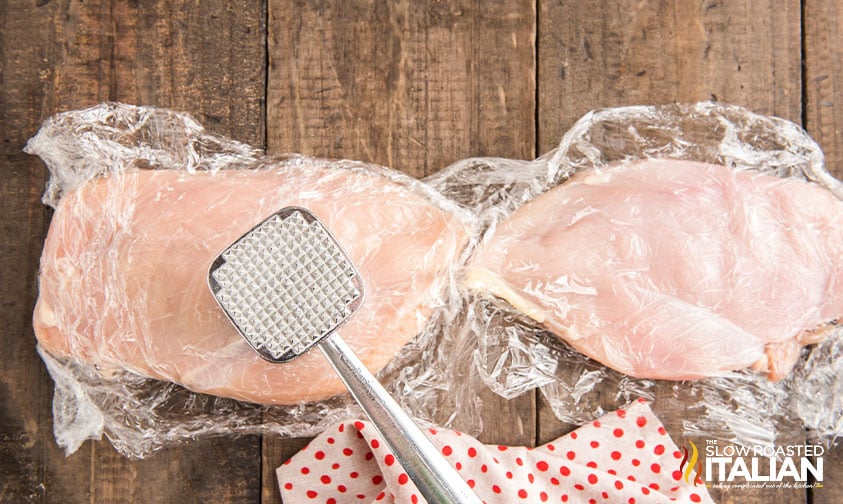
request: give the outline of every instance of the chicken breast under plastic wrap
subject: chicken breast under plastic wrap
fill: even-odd
[[[289,364],[272,364],[262,360],[230,324],[212,296],[206,281],[210,263],[224,248],[274,211],[291,204],[309,208],[326,224],[360,270],[366,286],[366,298],[360,311],[338,332],[372,371],[380,370],[404,344],[420,332],[441,289],[445,271],[456,259],[468,238],[464,222],[412,188],[368,169],[332,169],[330,163],[309,161],[270,171],[229,171],[194,173],[175,171],[135,171],[99,178],[67,193],[55,212],[41,259],[40,293],[34,316],[35,332],[42,347],[52,354],[92,364],[104,373],[126,369],[154,378],[177,382],[195,391],[263,403],[287,404],[324,399],[345,389],[319,350],[311,351]]]
[[[809,183],[695,162],[672,160],[650,160],[612,166],[599,172],[584,172],[523,206],[504,220],[476,253],[466,273],[467,284],[505,299],[585,354],[622,373],[643,378],[694,379],[752,366],[776,380],[788,373],[798,359],[800,346],[823,339],[823,329],[843,314],[843,204],[828,191]]]

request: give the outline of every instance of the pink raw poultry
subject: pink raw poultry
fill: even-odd
[[[99,178],[67,193],[57,207],[41,259],[40,295],[34,316],[35,332],[42,346],[51,354],[93,364],[104,374],[126,368],[146,376],[177,382],[193,390],[262,403],[286,404],[324,399],[345,389],[319,351],[311,351],[287,365],[264,362],[236,332],[213,299],[207,283],[209,264],[224,248],[265,217],[284,206],[297,205],[313,210],[343,245],[363,275],[367,294],[361,311],[338,332],[372,371],[380,370],[422,328],[441,287],[442,274],[456,259],[468,238],[464,222],[433,203],[426,195],[377,171],[356,165],[343,169],[325,161],[294,160],[280,168],[266,171],[230,171],[191,173],[176,171],[135,171]]]
[[[694,379],[752,366],[775,380],[787,374],[798,359],[800,346],[821,340],[828,325],[843,313],[843,205],[829,192],[813,184],[695,162],[659,159],[616,165],[600,171],[584,172],[521,207],[502,223],[476,253],[466,273],[468,285],[503,298],[589,356],[625,374],[645,378]]]

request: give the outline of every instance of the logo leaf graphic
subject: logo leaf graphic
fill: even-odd
[[[698,450],[695,444],[691,440],[690,443],[692,451],[690,459],[687,466],[684,471],[684,482],[690,482],[689,478],[694,468],[698,461]],[[696,479],[698,478],[702,468],[702,465],[700,461],[700,466],[698,469],[696,477],[694,482],[696,485]],[[686,451],[686,457],[687,455],[687,449]],[[683,464],[685,462],[683,459]]]

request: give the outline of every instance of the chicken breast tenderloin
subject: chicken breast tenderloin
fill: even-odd
[[[289,364],[271,364],[261,359],[234,329],[212,297],[206,280],[211,261],[229,244],[268,215],[285,206],[296,205],[311,209],[337,238],[361,272],[366,290],[363,308],[338,332],[372,371],[379,371],[407,341],[419,334],[440,291],[445,270],[455,262],[469,235],[464,222],[431,202],[423,193],[368,169],[332,169],[329,162],[312,162],[266,171],[228,171],[197,173],[174,171],[132,171],[91,181],[65,195],[53,217],[41,259],[40,292],[34,315],[35,332],[42,347],[51,354],[91,364],[105,374],[124,368],[149,377],[180,383],[191,390],[262,403],[287,404],[324,399],[345,389],[319,350],[311,351]]]
[[[597,172],[584,172],[519,208],[498,226],[473,257],[466,272],[467,285],[502,298],[543,325],[583,353],[620,372],[636,377],[679,380],[700,378],[752,366],[775,380],[787,374],[796,362],[801,346],[821,340],[827,327],[843,313],[843,204],[827,191],[813,184],[689,161],[656,159],[616,165]]]

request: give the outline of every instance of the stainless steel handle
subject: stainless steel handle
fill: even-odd
[[[425,499],[431,504],[462,503],[480,504],[481,501],[427,437],[374,377],[339,336],[333,333],[318,344],[353,396],[363,409]]]

